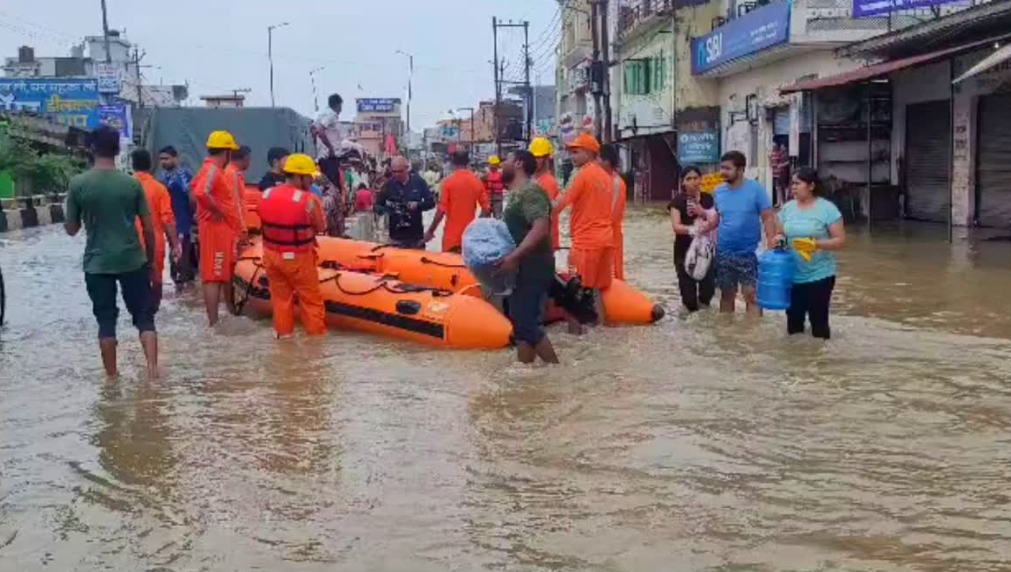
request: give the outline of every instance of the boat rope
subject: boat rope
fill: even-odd
[[[250,256],[248,257],[240,257],[237,262],[249,261],[253,261],[255,269],[252,275],[246,285],[245,291],[241,300],[235,300],[235,286],[233,281],[232,286],[232,290],[231,294],[233,302],[232,307],[232,313],[237,316],[242,314],[245,306],[251,296],[256,283],[257,275],[265,268],[261,262],[261,257],[257,256]]]
[[[424,264],[429,264],[440,267],[447,268],[464,269],[467,267],[462,264],[453,264],[443,263],[430,259],[426,257],[422,256],[419,260]]]

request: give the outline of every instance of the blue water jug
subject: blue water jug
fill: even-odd
[[[766,251],[759,259],[759,264],[757,294],[758,305],[765,310],[781,311],[789,308],[791,303],[791,295],[796,266],[793,254],[784,249],[777,249]]]

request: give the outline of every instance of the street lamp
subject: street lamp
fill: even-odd
[[[414,67],[414,60],[413,55],[398,49],[395,54],[403,55],[407,57],[409,61],[409,67],[408,90],[407,98],[406,121],[406,128],[409,135],[411,128],[411,113],[412,89],[412,83]]]
[[[314,101],[314,111],[317,112],[319,111],[318,102],[318,94],[316,86],[315,77],[316,74],[326,68],[323,66],[319,66],[314,68],[309,72],[311,83],[312,90]]]
[[[270,71],[270,87],[271,107],[275,107],[274,82],[274,70],[272,52],[272,34],[274,29],[285,27],[289,25],[286,21],[278,24],[270,25],[267,27],[268,35],[268,56]]]

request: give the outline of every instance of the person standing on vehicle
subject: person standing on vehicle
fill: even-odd
[[[502,162],[500,158],[496,155],[492,155],[488,160],[489,167],[485,175],[484,180],[489,197],[493,216],[497,219],[501,219],[503,206],[504,192],[506,184],[503,178],[503,172],[501,168]]]
[[[157,314],[163,294],[163,277],[166,253],[166,236],[171,247],[172,260],[178,259],[181,252],[169,193],[165,186],[158,181],[151,175],[152,165],[151,155],[146,149],[138,148],[131,153],[131,160],[134,176],[142,185],[149,208],[155,241],[155,257],[150,260],[152,267],[152,293],[151,312]],[[138,232],[142,239],[142,246],[146,247],[143,237],[141,221],[137,219],[136,224]]]
[[[681,190],[668,205],[672,227],[675,235],[674,250],[674,261],[682,304],[689,312],[698,311],[702,305],[708,308],[715,293],[715,265],[711,265],[705,277],[701,280],[695,280],[686,270],[685,263],[689,249],[694,238],[699,232],[695,224],[696,220],[708,221],[709,213],[715,204],[711,194],[701,192],[702,171],[697,167],[689,166],[683,170]]]
[[[324,232],[326,225],[323,217],[321,201],[309,191],[318,167],[309,155],[295,154],[288,157],[283,168],[286,175],[286,183],[265,191],[258,210],[262,221],[263,261],[269,284],[275,334],[278,339],[291,335],[294,330],[294,305],[297,297],[303,324],[309,336],[326,335],[324,300],[320,291],[316,252],[316,234]]]
[[[769,248],[774,247],[775,217],[768,194],[759,182],[744,178],[746,157],[740,151],[729,151],[722,156],[720,169],[725,182],[715,190],[716,214],[707,226],[706,232],[714,225],[718,227],[716,262],[716,282],[721,291],[720,313],[734,313],[737,293],[743,292],[749,314],[762,315],[757,303],[757,283],[758,263],[756,251],[762,238],[763,228]]]
[[[339,117],[342,111],[343,99],[339,94],[331,94],[328,99],[328,107],[320,112],[311,126],[311,130],[316,139],[317,161],[322,172],[334,185],[342,185],[339,152],[341,143],[344,136]]]
[[[397,156],[392,161],[390,167],[391,177],[384,186],[376,199],[375,208],[377,214],[388,216],[388,232],[391,243],[398,247],[425,250],[425,231],[421,214],[436,207],[434,197],[428,186],[420,176],[411,174],[409,162],[403,156]]]
[[[458,150],[452,154],[453,173],[443,181],[437,213],[425,235],[425,243],[432,240],[435,232],[445,217],[446,223],[442,244],[442,252],[461,252],[464,229],[474,220],[476,211],[480,209],[482,218],[490,215],[490,206],[486,189],[482,182],[469,168],[469,153],[464,150]]]
[[[170,274],[178,291],[195,280],[197,268],[199,264],[195,217],[195,210],[191,202],[190,190],[194,174],[189,168],[180,164],[177,150],[172,146],[166,146],[159,151],[159,160],[162,172],[161,182],[167,188],[171,198],[172,209],[176,222],[176,229],[181,252],[178,259],[170,260]]]
[[[200,241],[200,270],[206,311],[209,325],[213,327],[219,322],[219,302],[223,296],[230,309],[234,302],[229,294],[236,256],[237,242],[244,229],[243,218],[235,197],[234,182],[229,180],[226,171],[232,153],[240,148],[231,134],[225,131],[215,131],[210,134],[207,142],[208,156],[192,183],[192,193],[197,206],[197,216]]]
[[[155,259],[155,234],[148,204],[140,182],[116,169],[115,160],[120,151],[120,133],[111,127],[102,127],[91,133],[94,167],[70,180],[66,204],[65,231],[71,236],[76,235],[84,224],[88,236],[83,259],[86,286],[97,322],[100,352],[106,375],[111,379],[118,377],[116,328],[119,311],[117,304],[117,284],[139,335],[146,359],[148,378],[158,378],[158,342],[153,313],[150,308],[152,273],[149,261]],[[142,249],[141,240],[133,221],[140,218],[146,249]]]
[[[529,148],[530,153],[534,156],[537,163],[537,170],[535,174],[535,180],[545,191],[552,202],[557,201],[562,189],[553,172],[553,161],[554,149],[549,139],[542,137],[536,137],[531,142]],[[557,251],[560,247],[560,237],[559,220],[557,214],[553,214],[551,221],[552,248]]]

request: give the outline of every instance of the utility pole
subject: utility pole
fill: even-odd
[[[591,83],[594,99],[594,131],[598,137],[602,136],[602,126],[603,122],[602,111],[602,91],[593,84],[594,80],[598,79],[597,76],[601,67],[600,35],[598,26],[599,20],[599,0],[590,0],[591,6],[591,15],[590,22],[593,52],[592,51],[591,77]]]
[[[523,21],[524,37],[524,56],[525,82],[524,86],[525,92],[525,107],[526,141],[529,143],[533,136],[532,132],[533,112],[533,100],[534,98],[530,75],[531,69],[531,61],[529,53],[529,21]]]
[[[101,4],[103,24],[104,43],[106,55],[105,60],[106,63],[112,63],[111,54],[111,46],[108,22],[106,0],[101,0]]]
[[[493,29],[496,101],[494,115],[495,135],[497,154],[502,155],[501,129],[500,121],[502,98],[502,84],[523,85],[526,114],[525,122],[529,134],[532,118],[530,111],[532,95],[532,90],[530,86],[530,71],[531,61],[529,55],[529,21],[500,23],[494,16],[492,21]],[[506,81],[505,76],[505,61],[500,62],[498,56],[497,33],[499,28],[523,28],[525,37],[524,44],[524,59],[525,81]]]
[[[136,85],[138,104],[139,107],[143,108],[144,106],[142,90],[142,83],[140,67],[141,56],[139,52],[139,47],[134,47],[134,62],[136,77]]]
[[[494,15],[492,19],[493,31],[493,45],[494,43],[493,55],[495,98],[495,105],[493,113],[493,121],[494,137],[496,145],[496,154],[501,157],[502,149],[499,124],[499,117],[501,101],[501,96],[498,53],[497,42],[498,20]]]
[[[610,92],[610,74],[611,62],[609,30],[609,0],[599,0],[600,4],[601,32],[600,30],[602,49],[602,65],[603,117],[604,129],[602,134],[604,142],[609,142],[613,141],[612,130],[613,125]]]

